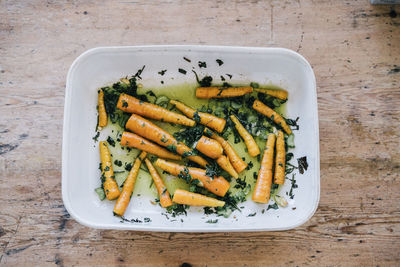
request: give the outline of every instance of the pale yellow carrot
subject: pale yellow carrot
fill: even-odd
[[[194,126],[196,122],[192,120],[183,115],[170,111],[164,108],[157,105],[145,102],[134,97],[126,94],[121,94],[117,103],[117,107],[125,112],[138,114],[143,116],[149,118],[161,121],[173,123],[188,126]]]
[[[145,162],[150,173],[152,177],[160,198],[160,203],[162,207],[167,207],[173,205],[171,198],[166,186],[165,185],[159,174],[152,164],[149,159],[145,158]]]
[[[218,177],[214,177],[212,178],[206,175],[206,170],[198,168],[187,167],[171,162],[161,159],[157,159],[155,163],[158,167],[172,175],[176,176],[180,175],[189,178],[191,181],[196,179],[200,182],[196,185],[206,188],[209,191],[219,196],[224,196],[228,190],[230,186],[229,182],[225,180],[222,176]]]
[[[260,154],[260,152],[259,148],[254,139],[248,131],[247,131],[236,117],[237,116],[231,115],[230,117],[233,122],[234,122],[236,130],[237,130],[239,134],[243,139],[246,145],[248,152],[250,156],[254,157]]]
[[[137,135],[133,133],[127,132],[123,132],[120,143],[123,146],[131,147],[139,149],[162,158],[170,159],[175,160],[181,160],[182,158],[178,155],[174,154],[171,152]]]
[[[237,153],[229,143],[229,142],[225,140],[225,139],[208,129],[205,129],[205,133],[220,143],[229,159],[231,163],[237,172],[237,173],[241,173],[247,166],[247,163],[246,163],[241,159]]]
[[[238,178],[238,174],[234,168],[231,164],[229,160],[225,155],[221,155],[216,161],[219,166],[226,171],[232,176],[235,178]]]
[[[121,216],[123,216],[128,206],[131,199],[135,184],[140,167],[143,160],[146,157],[147,153],[145,152],[141,152],[139,156],[136,159],[133,166],[128,175],[125,181],[123,186],[122,191],[115,205],[113,210],[114,214]]]
[[[276,124],[280,125],[287,134],[290,135],[292,132],[290,128],[287,124],[284,118],[272,109],[267,106],[260,101],[259,100],[255,100],[253,104],[253,109],[273,120]]]
[[[252,92],[253,91],[252,87],[246,86],[248,87],[200,87],[196,89],[196,97],[205,99],[216,98],[238,97]]]
[[[273,162],[274,148],[276,136],[273,133],[269,134],[261,163],[261,165],[254,190],[253,192],[252,199],[254,202],[263,203],[269,203],[272,180]]]
[[[178,101],[174,100],[170,100],[170,103],[173,105],[184,114],[188,117],[192,119],[196,120],[195,116],[197,115],[200,123],[210,128],[211,128],[220,133],[222,132],[225,126],[226,122],[226,120],[215,116],[208,113],[198,112],[195,110]]]
[[[180,204],[192,206],[198,206],[217,207],[221,207],[225,205],[225,202],[209,197],[197,193],[193,193],[185,190],[179,189],[177,189],[174,194],[173,198],[173,202]]]
[[[100,89],[98,93],[98,128],[99,132],[103,127],[107,126],[108,119],[104,103],[104,93],[102,89]]]
[[[179,142],[170,134],[166,131],[161,128],[148,120],[136,114],[132,114],[126,124],[126,128],[131,131],[160,145],[176,151],[179,155],[191,154],[192,150],[183,143]],[[193,155],[191,156],[187,156],[188,159],[204,167],[209,163],[201,156]]]
[[[109,200],[113,200],[117,198],[120,194],[120,191],[116,182],[114,178],[114,176],[111,157],[108,147],[105,141],[101,141],[99,144],[100,151],[101,167],[103,184],[103,188],[107,199]]]
[[[283,100],[287,100],[288,96],[288,92],[286,90],[278,89],[270,89],[254,88],[255,91],[258,92],[262,93],[267,94],[276,98]]]
[[[285,163],[286,153],[285,148],[284,135],[282,131],[278,131],[278,133],[276,143],[275,167],[274,179],[274,183],[277,184],[284,184],[285,180]]]

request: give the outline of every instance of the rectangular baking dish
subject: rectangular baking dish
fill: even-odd
[[[101,47],[88,50],[79,56],[73,63],[69,70],[66,83],[63,135],[62,164],[62,196],[65,207],[73,218],[80,223],[90,227],[104,229],[181,232],[271,231],[292,229],[304,223],[312,217],[318,205],[320,189],[320,172],[319,135],[315,76],[311,67],[304,57],[293,51],[282,48],[263,48],[184,45],[186,46],[142,46],[120,47]],[[232,83],[245,84],[256,82],[263,84],[272,83],[288,90],[287,116],[291,118],[299,117],[300,130],[295,132],[295,148],[293,152],[296,157],[307,156],[309,167],[305,173],[296,175],[298,187],[294,191],[295,196],[293,200],[289,199],[289,206],[261,213],[267,206],[254,203],[250,200],[246,201],[241,212],[236,211],[228,218],[205,215],[200,208],[190,209],[187,216],[179,217],[174,220],[168,219],[163,215],[164,209],[150,203],[154,196],[142,196],[133,200],[125,214],[127,218],[138,218],[142,223],[121,222],[121,219],[112,215],[114,202],[100,201],[94,191],[99,185],[99,160],[98,143],[94,143],[93,139],[97,116],[96,109],[98,88],[117,81],[122,77],[132,75],[145,64],[141,82],[149,87],[160,85],[160,76],[156,73],[162,69],[168,69],[168,76],[162,78],[168,80],[169,85],[195,81],[193,74],[189,70],[187,76],[177,71],[184,65],[190,70],[189,63],[183,60],[183,56],[189,58],[194,62],[203,61],[209,62],[207,69],[201,69],[203,73],[218,77],[227,73],[233,74]],[[222,67],[215,63],[215,59],[222,59],[224,63]],[[285,183],[282,193],[290,189],[290,183]],[[217,218],[219,223],[206,223],[207,220]],[[253,212],[257,212],[257,216],[249,217]],[[150,218],[147,223],[143,218]]]

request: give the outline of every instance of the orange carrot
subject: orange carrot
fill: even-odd
[[[286,153],[285,148],[284,135],[282,131],[278,131],[278,133],[276,143],[276,149],[275,164],[274,183],[277,184],[284,184],[285,180],[285,163]]]
[[[225,155],[221,155],[216,161],[220,167],[226,171],[232,176],[235,178],[238,178],[238,174],[234,168],[231,164],[229,160]]]
[[[108,119],[104,103],[104,93],[102,89],[100,89],[98,93],[98,128],[99,132],[103,127],[107,126]]]
[[[157,171],[152,164],[149,159],[145,158],[145,162],[150,173],[153,179],[153,180],[158,192],[160,200],[160,203],[162,207],[167,207],[173,205],[170,195],[163,181]]]
[[[219,196],[224,196],[228,190],[230,186],[229,182],[222,177],[216,177],[212,178],[206,175],[206,170],[198,168],[186,167],[172,162],[166,161],[162,159],[157,159],[155,163],[158,167],[174,176],[179,176],[184,178],[188,180],[193,180],[197,179],[199,183],[197,185],[201,186],[205,188],[209,191]]]
[[[267,106],[260,101],[259,100],[255,100],[253,104],[253,109],[266,116],[272,120],[277,124],[280,125],[287,134],[290,135],[292,132],[290,128],[287,124],[284,118],[272,109]]]
[[[214,133],[210,130],[209,129],[205,129],[205,133],[220,143],[229,159],[231,163],[237,172],[237,173],[241,173],[247,166],[247,163],[246,163],[241,159],[237,153],[229,143],[228,141]]]
[[[125,112],[138,114],[152,119],[188,126],[195,126],[195,121],[192,120],[183,115],[172,112],[164,108],[157,105],[142,101],[132,96],[124,94],[121,94],[117,103],[117,107]]]
[[[283,100],[287,100],[288,96],[288,92],[285,90],[270,89],[254,88],[254,91],[262,93],[267,94],[276,98]]]
[[[133,133],[127,132],[123,132],[122,137],[120,142],[122,146],[133,147],[142,150],[159,157],[164,158],[175,160],[181,160],[182,158],[163,148]]]
[[[125,181],[123,186],[122,191],[115,205],[113,210],[114,214],[121,216],[123,216],[129,204],[134,188],[137,176],[139,172],[140,167],[143,160],[146,157],[147,153],[145,152],[141,152],[139,156],[136,159],[133,166],[128,175]]]
[[[183,143],[178,143],[176,139],[170,134],[153,123],[142,117],[133,113],[130,118],[126,124],[126,128],[137,134],[150,140],[160,145],[171,149],[172,150],[176,150],[177,153],[181,155],[189,154],[193,151]],[[188,159],[195,162],[204,167],[208,164],[206,160],[199,156],[191,155],[193,156],[188,156]]]
[[[208,137],[203,136],[197,141],[196,148],[196,149],[203,153],[205,155],[213,159],[216,159],[222,155],[223,151],[223,149],[219,142],[213,139],[208,138]]]
[[[112,165],[111,155],[109,151],[108,147],[105,141],[101,141],[99,144],[100,151],[101,167],[102,174],[103,188],[105,192],[105,194],[108,200],[113,200],[117,198],[120,194],[120,191],[116,182],[114,178],[114,175]]]
[[[272,172],[273,162],[274,148],[276,136],[273,133],[269,134],[261,163],[261,165],[252,197],[253,202],[268,203],[270,196],[271,187],[272,181]]]
[[[209,197],[197,193],[193,193],[185,190],[179,189],[177,189],[174,194],[173,198],[173,202],[180,204],[182,204],[192,206],[200,206],[217,207],[221,207],[225,205],[225,202]]]
[[[212,98],[219,98],[236,97],[244,95],[252,92],[254,88],[247,86],[249,87],[200,87],[196,89],[196,97],[199,98],[209,99]]]
[[[198,112],[182,103],[174,100],[170,100],[170,103],[183,113],[188,117],[195,120],[196,122],[196,116],[198,116],[197,118],[198,122],[206,126],[215,130],[220,133],[222,132],[225,126],[226,122],[226,120],[212,115],[208,113]]]
[[[234,122],[236,130],[237,130],[240,135],[243,139],[245,143],[248,150],[249,155],[253,157],[254,157],[260,154],[260,152],[259,148],[254,139],[248,131],[247,131],[236,117],[237,116],[231,115],[230,117],[233,122]]]

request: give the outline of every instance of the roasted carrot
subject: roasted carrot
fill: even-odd
[[[247,131],[236,117],[235,115],[231,115],[230,117],[233,122],[234,122],[236,130],[237,130],[239,134],[243,139],[245,143],[248,150],[249,155],[253,157],[254,157],[260,154],[260,152],[259,148],[254,139],[248,131]]]
[[[200,87],[196,89],[196,97],[205,99],[216,98],[238,97],[252,92],[254,88],[247,86],[249,87]]]
[[[99,132],[103,127],[107,126],[108,119],[104,103],[104,93],[102,89],[100,89],[98,93],[98,128]]]
[[[193,193],[185,190],[179,189],[177,189],[174,194],[173,198],[173,202],[180,204],[182,204],[192,206],[200,206],[217,207],[221,207],[225,205],[225,202],[209,197],[197,193]]]
[[[136,159],[133,166],[128,175],[125,181],[123,186],[122,191],[115,205],[113,210],[114,214],[121,216],[123,216],[130,201],[134,188],[137,176],[139,172],[140,167],[143,160],[146,157],[147,153],[145,152],[141,152],[139,156]]]
[[[183,159],[178,155],[174,154],[171,152],[145,139],[140,136],[133,133],[127,132],[123,132],[120,143],[123,146],[132,147],[145,151],[149,153],[157,156],[163,158],[175,160],[178,160]]]
[[[136,114],[132,114],[126,124],[126,128],[137,134],[154,142],[160,145],[176,151],[179,155],[191,154],[192,150],[183,143],[178,143],[176,139],[170,134],[153,123],[142,117]],[[208,164],[206,160],[199,156],[193,155],[186,157],[191,161],[195,162],[204,167]]]
[[[183,115],[175,113],[157,105],[142,101],[132,96],[124,94],[121,94],[117,103],[117,107],[125,112],[138,114],[148,118],[187,126],[194,126],[196,122],[192,120]]]
[[[272,176],[273,158],[275,141],[276,137],[274,133],[269,134],[261,163],[261,165],[252,197],[253,202],[268,203],[270,196],[271,187],[272,181]]]
[[[103,188],[105,192],[106,196],[108,200],[113,200],[117,198],[120,194],[120,191],[116,182],[114,178],[114,175],[112,165],[111,155],[109,151],[108,147],[105,141],[101,141],[99,144],[100,150],[101,168],[102,174]]]
[[[205,133],[220,143],[229,159],[231,163],[237,172],[237,173],[241,173],[247,166],[247,163],[246,163],[241,159],[237,153],[229,143],[229,142],[215,133],[208,129],[205,129]]]
[[[226,171],[232,176],[235,178],[238,178],[238,174],[234,168],[231,164],[229,160],[225,155],[221,155],[216,161],[219,166]]]
[[[208,113],[198,112],[195,110],[178,101],[172,100],[169,102],[173,105],[184,114],[188,117],[196,120],[196,116],[198,116],[198,122],[206,126],[215,130],[220,134],[223,130],[225,126],[226,122],[226,120],[212,115]]]
[[[219,142],[213,139],[208,138],[208,137],[203,136],[197,141],[196,148],[196,149],[203,153],[205,155],[213,159],[216,159],[222,155],[223,151],[223,149]]]
[[[277,113],[272,109],[267,106],[260,101],[259,100],[255,100],[253,104],[253,109],[254,109],[260,113],[268,117],[272,120],[277,124],[280,125],[287,134],[290,135],[292,132],[290,128],[287,124],[285,120],[282,116]]]
[[[205,188],[209,191],[219,196],[224,196],[228,190],[230,186],[229,182],[222,177],[216,177],[212,178],[206,175],[206,170],[198,168],[188,167],[183,166],[172,162],[166,161],[162,159],[157,159],[155,163],[158,167],[174,176],[182,176],[191,180],[197,179],[200,183],[196,184]]]
[[[152,164],[150,160],[146,158],[145,162],[150,173],[153,179],[153,180],[158,192],[160,200],[160,203],[162,207],[167,207],[173,205],[170,195],[163,181],[157,171]]]
[[[254,91],[262,93],[267,94],[276,98],[283,100],[287,100],[288,96],[288,92],[286,90],[274,89],[268,89],[254,88]]]
[[[278,131],[278,133],[276,143],[275,167],[274,179],[274,183],[277,184],[284,184],[285,178],[285,161],[286,153],[285,148],[284,135],[282,131]]]

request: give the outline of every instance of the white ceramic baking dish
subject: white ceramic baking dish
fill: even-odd
[[[304,57],[293,51],[281,48],[261,48],[187,45],[185,46],[143,46],[121,47],[101,47],[88,50],[75,60],[69,70],[66,83],[63,136],[62,167],[62,195],[65,207],[73,218],[82,224],[93,228],[131,230],[185,232],[259,231],[271,231],[292,229],[306,222],[314,213],[319,203],[320,178],[319,135],[315,76],[311,67]],[[99,200],[93,189],[99,186],[99,160],[98,145],[92,139],[96,122],[97,91],[99,87],[118,81],[121,77],[134,74],[142,65],[147,65],[140,82],[149,87],[160,86],[160,76],[156,73],[162,69],[168,69],[169,85],[195,81],[193,75],[182,75],[177,69],[185,65],[190,71],[189,63],[182,60],[183,56],[189,58],[194,62],[200,61],[213,62],[203,71],[216,77],[229,73],[235,75],[232,82],[245,84],[251,81],[266,84],[271,83],[289,90],[289,99],[287,105],[287,116],[291,118],[299,117],[300,130],[295,132],[295,148],[293,152],[295,157],[306,156],[309,164],[308,171],[303,174],[297,174],[296,178],[298,186],[294,191],[295,196],[286,208],[272,209],[262,214],[261,210],[267,206],[256,204],[249,200],[243,204],[242,212],[235,211],[229,218],[218,217],[218,223],[206,223],[206,220],[215,219],[215,215],[205,216],[201,209],[191,209],[186,216],[172,220],[161,214],[164,209],[149,202],[156,197],[144,195],[135,199],[128,207],[126,217],[139,219],[150,218],[151,222],[135,223],[120,223],[122,219],[112,216],[113,202]],[[222,59],[224,63],[222,67],[215,63],[216,58]],[[288,191],[291,185],[287,182],[282,191]],[[257,216],[248,218],[248,214],[257,212]]]

